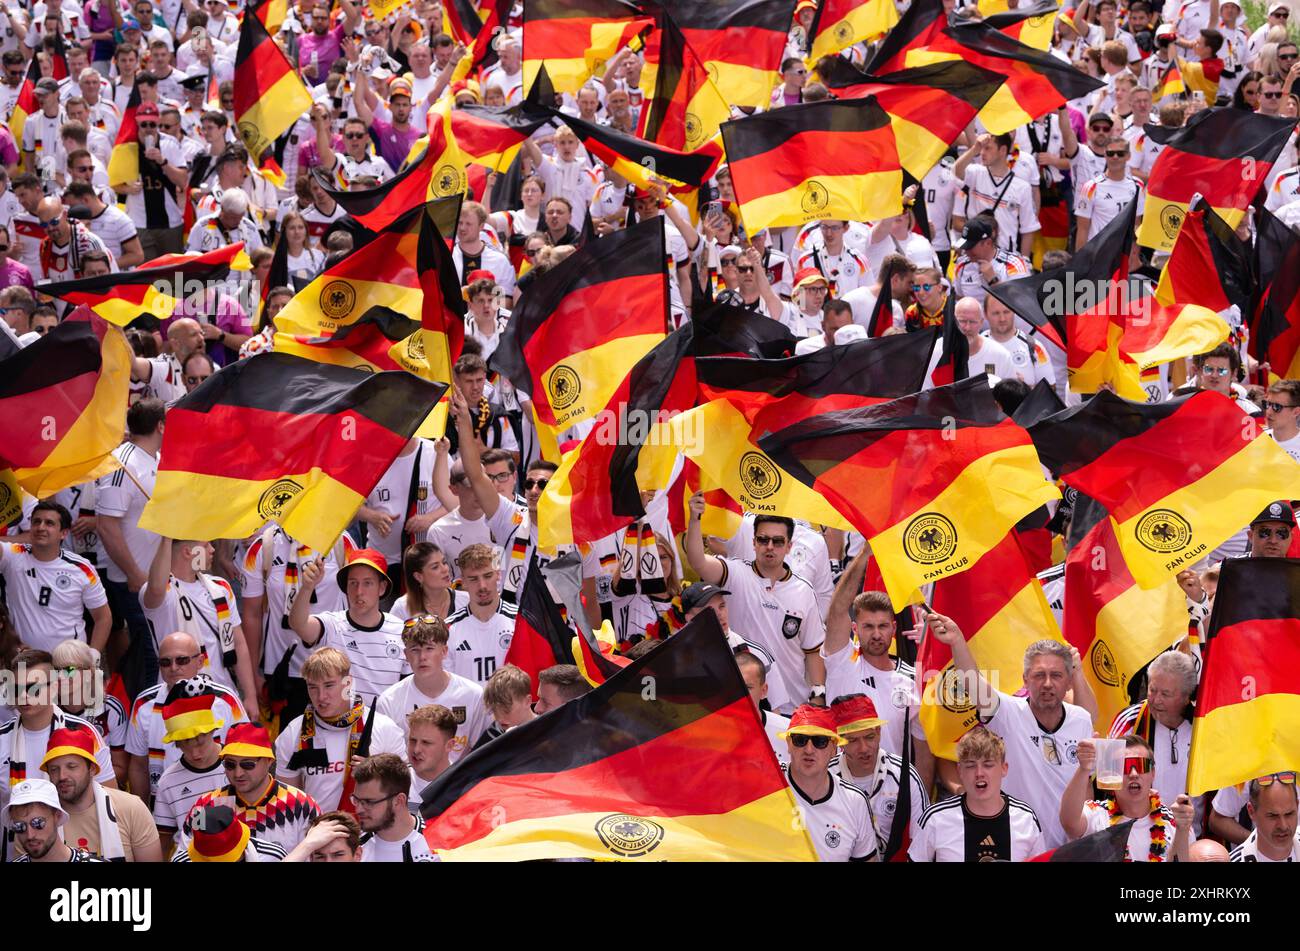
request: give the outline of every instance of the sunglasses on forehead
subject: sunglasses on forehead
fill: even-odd
[[[1259,787],[1264,788],[1272,785],[1276,782],[1281,784],[1294,786],[1296,783],[1296,771],[1285,771],[1258,778],[1256,782]]]

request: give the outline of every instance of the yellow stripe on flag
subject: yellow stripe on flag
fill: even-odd
[[[1294,769],[1300,760],[1300,732],[1295,727],[1300,721],[1300,695],[1281,693],[1258,696],[1238,704],[1217,708],[1206,716],[1196,718],[1193,724],[1194,740],[1188,768],[1187,784],[1189,795],[1197,796],[1208,791],[1227,787],[1276,772]]]
[[[665,338],[663,333],[623,336],[602,343],[583,351],[571,354],[543,372],[541,378],[543,392],[550,392],[550,379],[562,366],[577,374],[581,384],[580,395],[574,404],[554,413],[556,429],[561,431],[577,423],[593,417],[604,409],[613,395],[636,363]]]
[[[1137,232],[1138,244],[1158,250],[1171,251],[1188,211],[1188,203],[1166,199],[1148,192],[1145,203],[1142,220]],[[1213,210],[1234,230],[1244,217],[1244,211],[1240,209],[1214,206]]]
[[[741,214],[748,233],[771,227],[800,226],[810,221],[837,218],[851,220],[879,220],[901,214],[902,172],[898,169],[854,175],[834,176],[818,175],[785,191],[747,200],[741,204]]]
[[[1098,612],[1093,648],[1084,659],[1083,671],[1098,703],[1097,729],[1104,733],[1119,712],[1130,704],[1128,680],[1159,654],[1168,649],[1187,633],[1188,619],[1185,596],[1175,581],[1169,581],[1147,591],[1135,585],[1108,603]],[[1095,658],[1105,658],[1111,663],[1098,663]]]

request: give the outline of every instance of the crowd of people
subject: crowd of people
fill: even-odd
[[[1066,261],[1135,200],[1140,222],[1147,180],[1160,149],[1145,126],[1177,127],[1208,107],[1296,118],[1300,59],[1284,0],[1252,26],[1239,0],[1080,0],[1057,14],[1049,53],[1104,81],[1104,87],[1005,135],[972,124],[890,219],[747,231],[724,163],[702,210],[630,184],[558,122],[539,130],[520,151],[519,188],[500,205],[495,173],[462,206],[451,255],[467,304],[464,350],[454,364],[447,436],[410,440],[332,548],[314,552],[273,522],[247,539],[165,539],[138,524],[156,480],[169,407],[233,363],[274,347],[274,317],[301,288],[353,250],[355,226],[328,190],[374,188],[402,169],[438,103],[512,105],[524,99],[518,2],[496,44],[496,63],[474,79],[454,78],[467,50],[448,34],[438,0],[412,0],[381,21],[354,0],[297,0],[275,37],[315,98],[282,144],[283,184],[269,178],[238,136],[232,79],[244,10],[226,0],[10,0],[0,27],[0,110],[11,113],[33,57],[42,75],[19,142],[0,127],[0,310],[19,346],[31,346],[72,310],[41,292],[41,283],[128,271],[163,254],[245,244],[253,282],[267,280],[277,241],[288,247],[288,283],[268,289],[264,323],[238,275],[188,299],[165,321],[143,314],[126,331],[134,354],[127,428],[112,474],[26,504],[0,547],[0,662],[18,677],[14,696],[0,698],[0,850],[7,861],[436,861],[424,838],[421,793],[465,754],[593,689],[575,665],[553,665],[533,680],[507,660],[526,576],[562,553],[538,545],[539,501],[558,465],[539,456],[527,397],[491,369],[517,300],[572,252],[641,220],[664,217],[673,326],[710,298],[782,323],[806,353],[867,338],[882,294],[899,335],[956,321],[973,373],[988,372],[1008,410],[1043,380],[1071,405],[1065,356],[988,291]],[[950,647],[957,668],[979,674],[957,621],[932,612],[901,626],[886,593],[863,589],[869,549],[860,535],[768,513],[748,513],[729,539],[703,531],[704,496],[691,498],[685,533],[673,534],[665,492],[645,493],[654,542],[627,559],[623,533],[580,546],[584,619],[611,625],[620,653],[637,658],[701,611],[715,611],[819,858],[874,861],[886,852],[903,796],[912,861],[1020,861],[1130,818],[1128,861],[1300,861],[1295,772],[1281,772],[1193,798],[1186,783],[1202,629],[1222,558],[1284,554],[1297,520],[1283,499],[1178,581],[1187,596],[1192,635],[1170,644],[1131,684],[1132,707],[1102,723],[1077,653],[1047,632],[1025,649],[1023,689],[982,692],[977,725],[948,759],[932,754],[916,713],[924,676],[908,662],[922,633]],[[1256,385],[1261,368],[1245,354],[1244,314],[1230,309],[1228,343],[1143,374],[1150,403],[1204,388],[1234,399],[1300,461],[1300,379]],[[560,107],[565,114],[631,133],[646,102],[642,54],[629,44]],[[798,0],[771,110],[830,97],[808,55],[815,0]],[[1300,172],[1294,134],[1267,179],[1267,209],[1300,228]],[[140,180],[110,186],[107,168],[124,110],[138,96]],[[1125,739],[1123,785],[1105,793],[1093,784],[1097,733]],[[1170,63],[1214,65],[1217,100],[1195,90],[1165,94]],[[1143,252],[1140,278],[1156,281],[1164,258]],[[865,42],[838,54],[859,66],[872,54]]]

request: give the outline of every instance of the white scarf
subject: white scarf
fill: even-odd
[[[92,788],[95,799],[96,820],[100,839],[100,856],[108,861],[125,861],[125,853],[121,838],[121,831],[110,803],[108,791],[97,782],[92,780]]]
[[[619,536],[618,560],[619,564],[619,577],[612,590],[616,596],[625,597],[637,594],[656,596],[663,594],[667,591],[654,530],[647,521],[638,521],[629,526]]]

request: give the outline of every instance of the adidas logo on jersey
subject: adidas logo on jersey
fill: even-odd
[[[455,649],[457,652],[464,651],[470,651],[473,649],[467,639],[459,643]]]
[[[359,649],[358,643],[354,640],[347,641],[346,647],[350,649]]]
[[[993,835],[988,835],[980,842],[980,846],[984,846],[993,847],[997,844],[992,836]]]
[[[181,794],[183,795],[190,794],[191,791],[189,787],[186,786],[181,789]]]
[[[281,557],[275,556],[272,562],[273,567],[277,566],[281,566],[285,564],[285,563]]]

